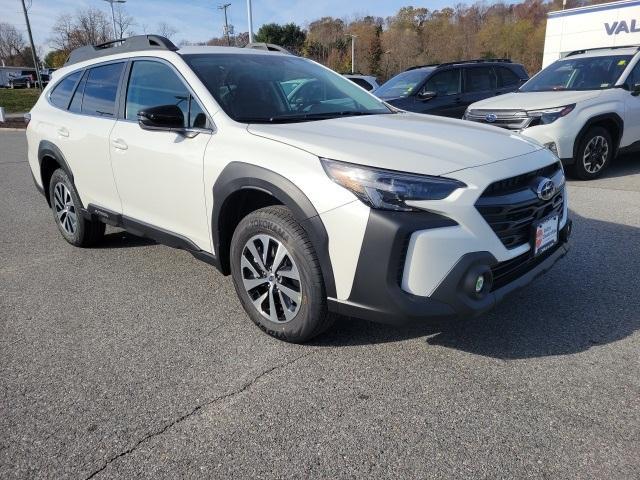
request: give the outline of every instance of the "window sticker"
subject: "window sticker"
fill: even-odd
[[[623,66],[627,64],[627,60],[623,59],[621,60],[619,60],[617,64],[619,66]]]

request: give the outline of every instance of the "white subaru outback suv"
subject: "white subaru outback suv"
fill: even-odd
[[[599,177],[618,153],[640,150],[640,52],[638,47],[616,47],[573,52],[552,64],[533,77],[516,92],[484,100],[470,105],[465,114],[465,119],[494,125],[518,132],[543,144],[559,156],[572,174],[581,179],[587,180]]]
[[[549,269],[566,251],[570,228],[563,170],[556,156],[536,143],[507,131],[456,120],[394,111],[357,85],[317,63],[288,54],[224,47],[176,47],[161,36],[137,36],[118,44],[76,49],[34,106],[27,129],[29,161],[37,188],[45,195],[62,236],[73,245],[85,247],[99,241],[108,223],[189,252],[230,275],[248,316],[267,333],[287,341],[302,342],[325,330],[338,313],[394,324],[429,317],[462,317],[484,312],[506,295]],[[302,86],[284,89],[294,79]]]

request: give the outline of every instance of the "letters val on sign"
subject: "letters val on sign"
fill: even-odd
[[[627,21],[623,20],[619,22],[617,21],[611,23],[606,23],[604,24],[607,35],[611,36],[613,35],[617,35],[620,33],[635,33],[640,32],[640,27],[637,22],[636,19],[632,19],[628,24]]]

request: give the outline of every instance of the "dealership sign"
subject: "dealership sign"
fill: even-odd
[[[624,20],[619,21],[615,21],[611,23],[606,23],[604,24],[607,35],[617,35],[621,33],[633,33],[640,32],[640,25],[638,25],[636,19],[633,19],[628,22]]]

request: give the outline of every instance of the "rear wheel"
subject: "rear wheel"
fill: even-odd
[[[614,149],[612,138],[609,132],[604,127],[592,127],[586,133],[580,141],[577,151],[574,165],[573,166],[573,174],[578,178],[584,180],[590,180],[599,177],[612,160]]]
[[[89,220],[82,216],[79,209],[80,201],[75,187],[64,170],[58,168],[52,175],[49,186],[49,194],[50,202],[56,224],[60,232],[65,240],[74,246],[83,247],[87,247],[93,245],[103,237],[105,230],[105,224],[101,222]]]
[[[268,334],[282,340],[299,343],[311,339],[326,330],[333,322],[333,317],[328,311],[324,284],[317,256],[306,233],[287,208],[279,205],[258,210],[248,215],[238,224],[232,239],[230,256],[232,276],[237,293],[247,313],[253,322]]]

